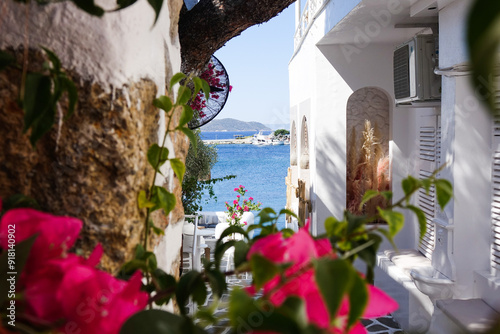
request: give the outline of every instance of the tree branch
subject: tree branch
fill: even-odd
[[[185,74],[191,71],[200,71],[209,60],[211,55],[233,37],[240,35],[242,31],[254,25],[264,23],[277,15],[296,0],[202,0],[188,12],[184,5],[180,13],[179,28],[179,34],[181,47],[182,65],[182,70]]]

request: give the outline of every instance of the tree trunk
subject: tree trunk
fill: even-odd
[[[180,16],[179,25],[179,35],[181,47],[182,65],[183,72],[197,71],[201,70],[213,54],[232,38],[241,34],[242,31],[254,25],[264,23],[277,15],[296,0],[202,0],[189,11],[183,6]]]

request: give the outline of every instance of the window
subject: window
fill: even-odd
[[[440,117],[435,115],[421,117],[421,121],[419,127],[419,178],[422,179],[429,177],[440,165],[441,141],[441,136]],[[435,190],[432,186],[428,194],[424,189],[420,189],[418,193],[418,205],[424,212],[426,219],[426,232],[419,244],[418,248],[421,253],[428,258],[431,258],[435,243],[435,232],[433,219],[436,217],[436,205]]]

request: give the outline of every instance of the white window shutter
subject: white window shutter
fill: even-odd
[[[432,115],[430,116],[423,116],[420,118],[419,133],[419,178],[422,179],[429,177],[439,165],[441,145],[441,133],[438,116]],[[433,219],[436,217],[436,201],[434,185],[427,194],[424,189],[420,189],[418,193],[418,205],[424,212],[426,219],[426,232],[419,244],[418,250],[427,258],[431,258],[435,243],[435,235]]]
[[[491,255],[491,265],[492,269],[500,273],[500,116],[495,116],[493,119],[493,127],[492,132],[493,136],[492,141],[493,152],[492,163],[492,230]],[[500,93],[497,91],[497,109],[500,103]]]

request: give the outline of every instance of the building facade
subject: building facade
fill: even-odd
[[[289,191],[291,209],[311,216],[313,234],[324,233],[324,221],[328,216],[342,217],[344,208],[354,206],[358,194],[368,187],[357,178],[358,156],[370,133],[377,147],[376,157],[372,158],[373,180],[379,189],[392,189],[395,199],[403,197],[401,182],[408,174],[423,179],[442,165],[446,165],[438,175],[453,183],[454,197],[442,212],[439,208],[433,191],[419,193],[412,201],[426,212],[427,234],[420,242],[418,223],[412,214],[405,212],[405,226],[395,239],[400,253],[391,252],[391,245],[384,245],[378,257],[379,267],[375,282],[398,300],[401,309],[393,315],[404,329],[414,332],[448,333],[478,326],[487,326],[484,315],[500,311],[500,224],[496,218],[500,209],[499,177],[497,145],[500,132],[482,104],[479,92],[471,86],[465,40],[467,15],[473,0],[311,0],[304,2],[296,2],[296,19],[295,50],[289,65],[290,97],[291,155],[288,181],[294,189],[303,186],[304,192]],[[462,309],[476,309],[477,316],[466,318]]]

